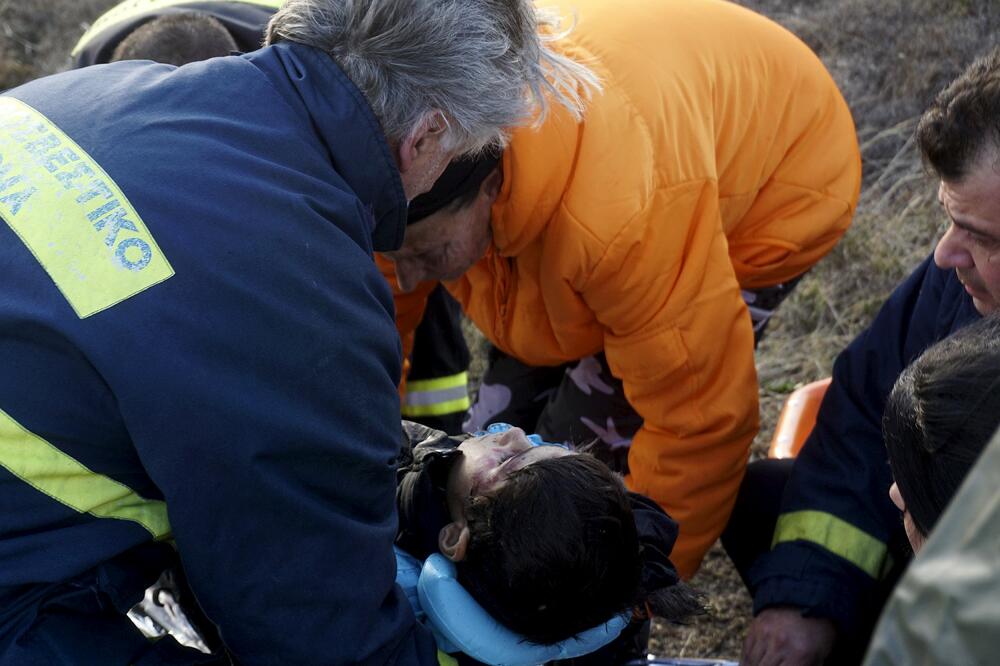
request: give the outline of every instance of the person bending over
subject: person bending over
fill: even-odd
[[[153,2],[137,2],[133,0],[122,0],[94,19],[72,50],[71,55],[75,69],[122,60],[148,60],[177,65],[228,55],[235,51],[250,52],[262,47],[267,23],[282,4],[282,0],[255,0],[251,3],[240,0],[157,0]]]
[[[238,0],[203,2],[196,0],[168,0],[137,6],[134,0],[124,0],[97,18],[73,50],[76,67],[126,60],[149,60],[178,66],[243,51],[253,51],[261,45],[268,21],[281,4],[280,0],[266,0],[252,4]],[[467,373],[470,357],[461,327],[461,309],[442,285],[429,294],[426,308],[415,332],[412,351],[408,356],[401,393],[403,417],[453,434],[462,432],[462,421],[469,404]]]
[[[861,165],[851,113],[821,61],[799,39],[770,20],[732,3],[715,0],[626,1],[574,0],[556,3],[561,15],[578,19],[560,48],[591,58],[604,90],[589,103],[584,119],[554,113],[539,128],[514,132],[502,154],[455,162],[423,200],[413,199],[403,247],[383,255],[382,271],[396,282],[396,322],[406,349],[426,294],[440,280],[495,349],[463,428],[474,431],[493,421],[511,422],[550,441],[578,443],[597,437],[630,489],[656,500],[681,526],[673,557],[682,575],[690,578],[727,523],[758,426],[758,390],[753,347],[773,310],[797,279],[831,249],[850,224],[859,193]],[[427,215],[418,221],[413,214],[418,205]]]
[[[905,533],[915,553],[921,548],[943,512],[996,430],[1000,418],[1000,318],[992,315],[966,328],[928,349],[900,375],[888,399],[883,419],[883,431],[894,482],[889,491],[890,498],[903,514]]]
[[[167,14],[142,25],[123,39],[113,51],[110,61],[145,59],[178,66],[227,54],[239,50],[238,45],[223,23],[212,16],[199,12]]]
[[[476,601],[499,622],[535,643],[552,644],[611,619],[615,614],[634,608],[675,622],[703,610],[703,598],[680,580],[668,556],[677,535],[677,524],[651,500],[626,491],[621,478],[591,455],[556,446],[535,446],[519,427],[465,439],[448,437],[442,432],[404,421],[404,439],[398,471],[397,501],[400,523],[395,545],[421,560],[438,551],[456,563],[457,578]]]

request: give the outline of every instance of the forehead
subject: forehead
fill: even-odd
[[[540,446],[535,446],[525,454],[525,458],[530,462],[536,462],[540,460],[574,455],[578,455],[577,453],[568,449],[555,445],[544,445]]]
[[[1000,172],[996,163],[991,160],[971,170],[965,178],[957,182],[942,181],[939,190],[939,198],[951,215],[970,219],[966,221],[1000,225]]]

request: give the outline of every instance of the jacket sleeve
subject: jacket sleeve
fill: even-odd
[[[946,294],[949,278],[928,258],[891,296],[868,329],[859,335],[836,359],[831,384],[822,403],[814,430],[799,454],[786,487],[771,550],[750,570],[755,612],[771,606],[785,605],[803,608],[806,615],[832,618],[848,638],[868,622],[865,615],[878,605],[875,596],[878,581],[889,572],[894,552],[905,557],[901,518],[887,495],[891,477],[881,432],[881,418],[886,397],[905,366],[933,342],[948,335],[951,317],[942,315],[943,309],[954,308],[963,300],[953,284]]]
[[[758,426],[758,402],[751,325],[728,256],[719,215],[717,190],[713,181],[696,181],[654,193],[649,203],[622,230],[608,248],[584,288],[584,298],[605,328],[605,353],[613,373],[623,382],[627,399],[645,421],[630,445],[628,487],[655,500],[680,524],[680,534],[671,557],[683,577],[694,575],[706,551],[719,536],[730,512],[746,464],[750,444]]]
[[[396,324],[402,344],[404,364],[403,377],[400,389],[401,393],[405,392],[405,383],[409,368],[409,359],[413,351],[416,330],[422,319],[427,306],[429,295],[439,283],[435,281],[426,281],[419,284],[412,292],[404,293],[399,290],[397,282],[393,263],[381,255],[376,254],[376,263],[380,271],[392,290],[395,307]]]
[[[118,306],[122,315],[150,331],[147,339],[134,330],[130,337],[157,341],[143,349],[121,349],[122,359],[141,361],[114,383],[141,382],[145,388],[120,393],[121,411],[145,468],[164,494],[177,547],[197,600],[241,664],[376,663],[436,663],[432,638],[416,622],[404,595],[394,583],[395,565],[392,546],[397,526],[394,465],[399,449],[399,345],[393,324],[390,292],[367,253],[330,224],[322,243],[290,242],[265,255],[240,248],[213,266],[187,265],[145,298],[134,298]]]

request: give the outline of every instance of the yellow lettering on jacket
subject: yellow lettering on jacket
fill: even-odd
[[[92,158],[41,113],[16,98],[0,97],[0,215],[28,248],[56,284],[78,316],[84,318],[110,307],[172,276],[173,270],[143,222],[122,191]]]

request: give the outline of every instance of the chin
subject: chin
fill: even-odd
[[[973,296],[973,304],[977,311],[983,316],[987,316],[998,311],[998,307],[995,301],[991,300],[987,302]]]
[[[456,280],[460,278],[471,268],[472,264],[462,268],[449,271],[436,278],[440,281],[451,281]]]

